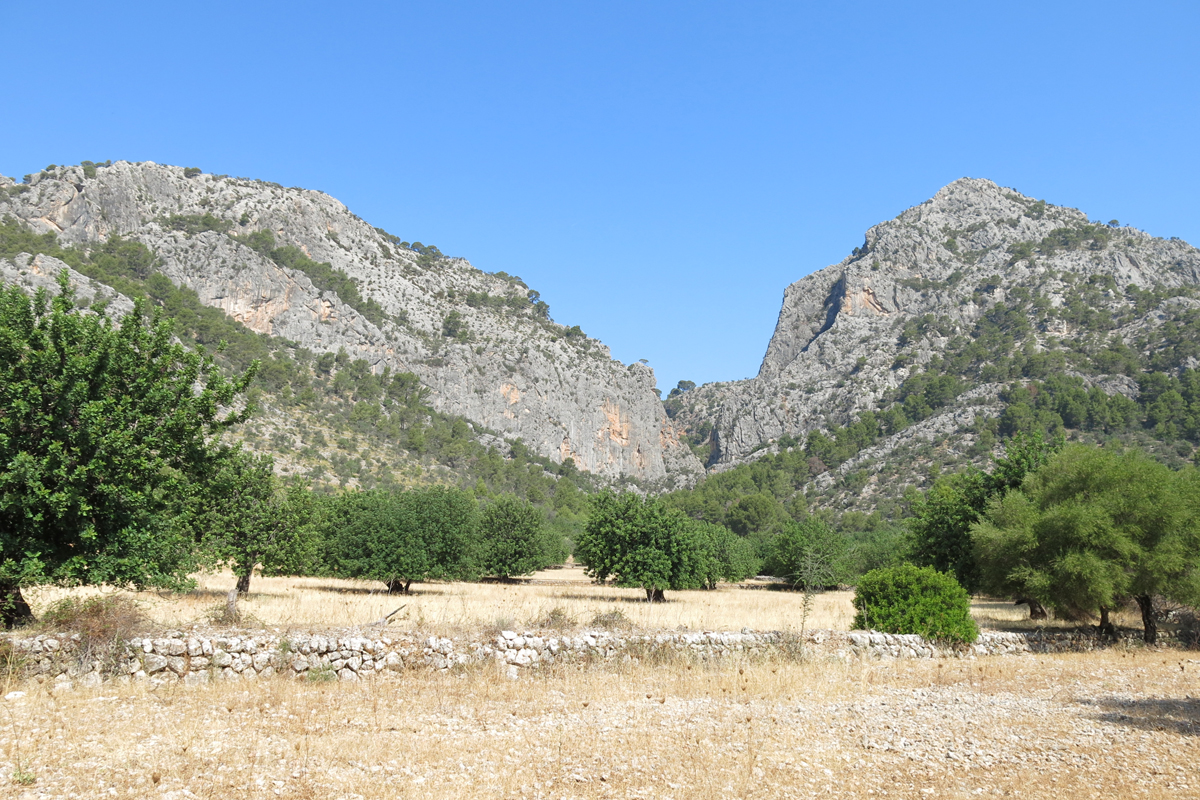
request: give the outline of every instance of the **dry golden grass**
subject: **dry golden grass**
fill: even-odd
[[[0,702],[0,797],[441,798],[541,797],[568,798],[884,797],[1181,798],[1200,796],[1199,662],[1173,653],[1111,651],[1097,654],[878,663],[733,661],[707,667],[682,663],[551,669],[513,682],[491,664],[455,674],[418,671],[358,684],[315,684],[278,679],[191,687],[111,686],[53,694],[34,683],[20,685],[27,696]]]
[[[714,591],[667,592],[668,603],[647,604],[642,590],[595,585],[576,567],[541,571],[527,584],[430,583],[413,585],[411,595],[387,595],[382,583],[314,578],[253,578],[250,596],[239,604],[240,610],[266,626],[303,628],[352,626],[374,622],[401,605],[405,608],[393,618],[392,629],[478,630],[483,628],[532,626],[557,608],[579,625],[589,624],[596,615],[619,610],[634,626],[650,629],[796,630],[801,626],[801,594],[726,586]],[[137,596],[149,616],[161,625],[178,627],[204,622],[212,610],[224,607],[225,595],[235,585],[232,574],[198,575],[198,589],[183,596],[143,592]],[[847,629],[853,619],[852,592],[833,592],[816,595],[806,628]],[[27,593],[36,613],[66,594],[88,594],[99,590],[43,588]]]
[[[741,629],[795,631],[801,628],[849,630],[853,619],[852,592],[828,592],[815,595],[807,621],[802,621],[803,594],[768,589],[766,584],[751,581],[742,586],[723,586],[714,591],[669,591],[667,603],[648,605],[641,590],[595,585],[580,568],[571,566],[538,572],[528,583],[414,583],[412,595],[388,595],[382,583],[318,578],[253,578],[251,596],[241,601],[240,608],[252,620],[272,628],[342,628],[370,623],[403,605],[390,626],[396,630],[435,629],[445,632],[535,626],[555,610],[582,627],[599,615],[618,611],[634,626],[644,629],[737,630]],[[197,575],[198,589],[183,595],[149,592],[138,593],[137,601],[156,624],[168,627],[185,627],[205,623],[214,611],[224,608],[226,594],[236,581],[230,573]],[[976,598],[972,604],[972,614],[982,629],[1007,630],[1078,627],[1078,623],[1058,620],[1029,621],[1027,608],[1008,601]],[[27,592],[36,614],[64,596],[86,596],[101,591],[95,588],[73,589],[42,588]],[[1135,609],[1115,613],[1115,624],[1138,629],[1142,623]]]

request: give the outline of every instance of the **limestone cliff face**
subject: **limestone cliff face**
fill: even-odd
[[[16,192],[12,179],[0,178],[0,218],[13,215],[37,232],[55,232],[63,244],[88,244],[116,235],[143,242],[160,258],[160,270],[178,284],[193,288],[205,304],[220,308],[255,331],[289,339],[318,353],[342,349],[382,370],[384,366],[416,373],[432,390],[430,401],[438,410],[462,416],[524,442],[534,451],[557,461],[572,457],[579,468],[609,477],[626,476],[664,484],[692,482],[702,471],[701,465],[679,438],[653,391],[656,382],[650,367],[613,361],[606,346],[521,310],[471,301],[486,295],[498,298],[526,294],[522,284],[477,270],[463,259],[422,259],[324,193],[237,178],[204,174],[185,176],[183,168],[149,163],[118,162],[95,170],[68,166],[31,177],[25,190]],[[333,292],[319,290],[303,272],[285,267],[236,240],[234,235],[270,230],[278,246],[294,245],[314,261],[327,262],[356,281],[359,294],[381,306],[387,317],[375,324]],[[228,222],[229,230],[184,234],[164,222],[173,215],[206,215]],[[458,338],[444,335],[444,321],[453,311],[459,314],[467,333]],[[6,281],[23,277],[15,264],[4,262]]]
[[[922,331],[916,342],[902,341],[903,327],[927,314],[949,322],[960,332],[968,330],[987,310],[1016,291],[1035,289],[1057,308],[1067,302],[1082,283],[1095,278],[1112,278],[1111,309],[1120,306],[1119,294],[1128,286],[1162,289],[1200,283],[1200,252],[1183,241],[1157,239],[1133,228],[1095,225],[1079,210],[1047,205],[985,180],[961,179],[943,188],[933,198],[867,231],[864,246],[842,261],[787,286],[776,328],[755,379],[705,385],[683,395],[675,423],[695,431],[707,421],[713,429],[713,465],[718,469],[741,461],[785,434],[802,440],[808,432],[849,421],[857,412],[875,407],[882,396],[947,348],[950,337]],[[995,413],[986,401],[999,387],[983,387],[962,401],[976,404],[969,414],[959,405],[922,424],[935,437],[980,413]],[[1158,309],[1116,332],[1129,342],[1161,316]],[[1077,333],[1068,327],[1038,332],[1039,346],[1068,341]],[[1037,248],[1047,237],[1064,239],[1064,247]],[[868,454],[874,458],[886,457],[887,443]],[[1088,230],[1099,230],[1105,241],[1088,240]],[[1022,245],[1030,249],[1033,257],[1020,258]],[[1174,297],[1163,302],[1194,302]]]

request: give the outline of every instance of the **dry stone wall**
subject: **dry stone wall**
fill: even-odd
[[[460,666],[495,663],[512,678],[547,664],[566,663],[685,659],[699,661],[779,655],[806,655],[838,659],[972,658],[976,656],[1089,651],[1112,643],[1081,632],[983,632],[972,646],[951,648],[916,636],[867,632],[811,631],[803,635],[745,630],[738,632],[655,632],[651,633],[514,631],[470,638],[360,631],[302,634],[261,631],[217,633],[169,631],[159,636],[132,639],[112,652],[89,651],[78,635],[7,636],[13,660],[31,679],[61,687],[94,687],[110,680],[129,681],[202,683],[219,680],[251,680],[275,677],[351,681],[412,669],[447,670]]]

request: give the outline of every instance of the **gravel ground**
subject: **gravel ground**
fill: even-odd
[[[992,657],[941,662],[748,662],[707,667],[683,664],[565,669],[511,682],[492,667],[447,674],[411,673],[357,685],[264,681],[195,687],[106,687],[53,694],[35,684],[13,687],[26,695],[7,700],[0,739],[0,796],[22,797],[632,797],[1200,797],[1200,661],[1177,651]]]

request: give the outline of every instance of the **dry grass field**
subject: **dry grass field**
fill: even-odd
[[[1088,654],[871,662],[771,657],[709,663],[552,665],[510,681],[492,662],[442,674],[419,669],[355,684],[270,679],[198,686],[106,685],[97,690],[56,691],[48,684],[8,679],[0,706],[0,797],[35,798],[508,798],[937,797],[1200,798],[1200,659],[1192,652],[1131,648]],[[404,603],[393,628],[449,633],[534,625],[556,608],[580,625],[616,609],[640,628],[796,630],[803,598],[797,593],[729,587],[713,592],[668,592],[668,603],[648,606],[635,591],[590,585],[578,570],[549,570],[528,585],[424,584],[410,597],[387,596],[372,584],[314,579],[257,579],[243,608],[264,625],[281,628],[339,628],[370,622]],[[233,583],[230,575],[211,575],[187,596],[141,594],[138,601],[159,627],[202,625]],[[851,593],[821,594],[806,624],[810,628],[849,628]],[[1024,628],[1024,607],[981,600],[973,610],[984,628]],[[44,589],[31,595],[38,611],[65,593]]]
[[[340,628],[370,623],[403,605],[390,626],[395,630],[435,629],[441,632],[472,632],[484,629],[534,627],[556,609],[577,625],[586,625],[598,615],[619,611],[635,628],[656,629],[794,631],[803,626],[808,629],[848,630],[853,620],[852,591],[815,594],[807,620],[803,620],[803,596],[796,592],[771,590],[755,582],[708,591],[667,592],[667,603],[648,605],[641,590],[594,585],[579,567],[565,567],[538,572],[528,583],[415,583],[409,596],[387,595],[382,583],[314,578],[253,578],[251,595],[240,604],[241,611],[262,625],[287,629]],[[186,627],[205,623],[214,611],[224,608],[225,595],[236,583],[230,573],[199,575],[197,590],[181,595],[142,592],[136,598],[155,623],[168,627]],[[1029,622],[1027,608],[1002,601],[976,600],[972,610],[981,628],[1018,630],[1038,626],[1074,626],[1067,623]],[[63,590],[50,588],[27,593],[36,613],[62,596],[98,593],[96,589]],[[1127,612],[1114,617],[1118,625],[1141,626],[1138,614]]]
[[[687,664],[557,667],[511,682],[492,663],[456,673],[410,672],[358,684],[290,682],[280,679],[190,687],[133,685],[51,694],[34,683],[5,687],[27,692],[0,702],[0,796],[24,798],[526,798],[931,797],[1200,798],[1200,661],[1175,652],[1131,651],[1083,655],[992,657],[975,660],[874,662],[727,661],[709,666]]]

